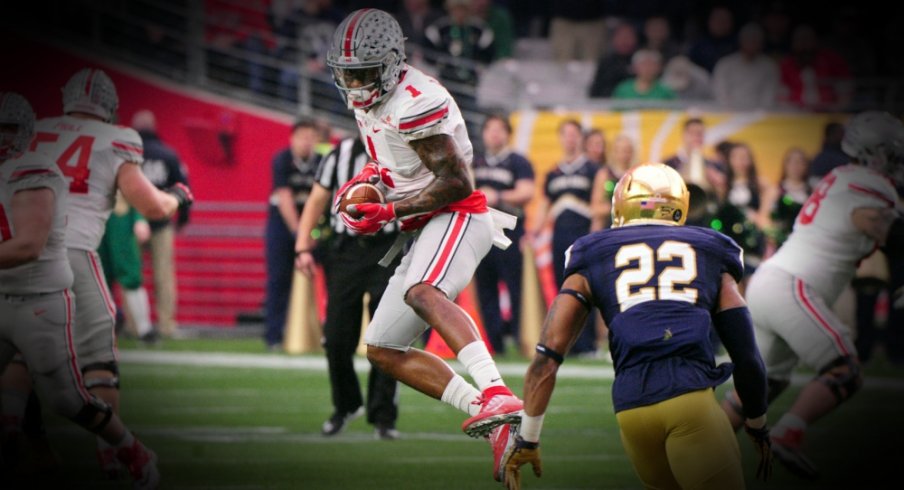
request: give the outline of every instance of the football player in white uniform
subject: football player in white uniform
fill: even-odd
[[[340,213],[349,228],[361,234],[373,234],[389,221],[399,220],[403,231],[417,233],[395,273],[364,335],[369,360],[395,378],[425,394],[441,400],[471,415],[461,428],[472,437],[486,436],[501,424],[519,422],[522,404],[506,385],[469,315],[453,301],[471,280],[478,264],[489,251],[500,228],[498,218],[495,225],[484,195],[474,187],[470,169],[473,152],[462,115],[448,91],[434,79],[405,63],[404,38],[398,22],[388,13],[375,9],[359,9],[345,18],[335,32],[326,60],[338,88],[354,113],[371,162],[337,192],[337,202],[351,185],[365,180],[384,186],[387,204],[358,204],[355,210],[363,215],[358,220]],[[479,391],[436,355],[410,347],[429,325],[437,331],[455,353],[475,382]]]
[[[44,119],[36,123],[36,133],[30,147],[32,151],[46,154],[57,164],[68,182],[68,227],[66,235],[66,248],[74,277],[73,290],[77,307],[77,315],[73,331],[75,346],[86,388],[109,404],[118,414],[119,388],[115,327],[115,307],[96,252],[105,231],[105,225],[114,205],[117,189],[140,214],[148,219],[163,219],[173,215],[180,207],[190,205],[193,199],[190,190],[181,183],[166,191],[160,191],[143,175],[140,166],[143,158],[142,141],[136,130],[111,124],[119,104],[115,86],[111,79],[102,70],[85,68],[75,73],[63,87],[63,116]],[[102,439],[98,439],[98,458],[104,471],[112,477],[119,473],[114,451]]]
[[[67,223],[67,184],[57,166],[45,155],[25,152],[34,134],[34,114],[28,102],[17,93],[0,93],[0,372],[13,386],[4,388],[0,402],[3,409],[3,450],[4,482],[21,469],[17,451],[21,444],[20,420],[9,420],[24,411],[32,378],[18,375],[28,368],[42,397],[54,411],[98,435],[112,449],[115,459],[128,467],[138,488],[154,488],[159,480],[154,453],[141,444],[126,428],[111,407],[85,389],[73,342],[74,299],[70,289],[73,279],[64,242]],[[21,353],[21,362],[9,363],[17,353]]]
[[[851,328],[839,320],[831,307],[855,274],[858,263],[879,247],[889,256],[899,256],[904,250],[904,220],[895,208],[898,198],[894,184],[904,182],[904,123],[887,113],[871,111],[855,115],[848,124],[842,146],[852,160],[852,164],[836,168],[819,182],[797,217],[792,233],[782,247],[755,272],[746,291],[746,296],[755,326],[756,339],[767,369],[770,402],[789,385],[793,368],[800,360],[819,374],[803,388],[792,406],[771,431],[772,447],[777,458],[796,474],[806,478],[816,478],[817,468],[800,452],[806,427],[827,414],[853,395],[863,383]],[[736,428],[740,426],[740,405],[735,394],[731,392],[722,404]]]

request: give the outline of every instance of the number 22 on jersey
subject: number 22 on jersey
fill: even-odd
[[[95,136],[80,135],[59,155],[56,162],[62,173],[67,177],[71,179],[69,191],[73,194],[87,194],[89,190],[88,181],[90,174],[89,164]],[[38,132],[31,143],[30,150],[34,152],[40,143],[54,143],[60,138],[58,133]]]
[[[695,303],[699,292],[694,288],[687,287],[697,276],[696,252],[688,243],[669,240],[662,243],[655,251],[645,242],[622,246],[615,255],[615,267],[622,270],[615,282],[616,295],[622,312],[641,303],[658,299],[680,301]],[[665,267],[656,278],[655,282],[651,282],[656,271],[656,262],[671,262],[678,258],[678,264]]]

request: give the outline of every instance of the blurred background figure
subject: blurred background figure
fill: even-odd
[[[320,157],[314,150],[317,139],[317,126],[312,120],[300,119],[293,125],[289,138],[289,146],[273,157],[271,168],[273,185],[270,197],[265,241],[267,268],[267,280],[265,306],[265,326],[264,339],[269,351],[281,351],[287,311],[292,285],[295,241],[299,218],[315,181],[315,174]]]
[[[606,163],[595,176],[591,196],[591,210],[592,214],[591,231],[597,231],[611,226],[611,205],[612,197],[615,186],[625,172],[637,163],[636,156],[636,146],[632,138],[623,133],[616,136],[612,143],[611,157],[607,159]]]
[[[406,51],[412,63],[417,63],[423,59],[423,50],[431,45],[425,34],[426,28],[443,16],[443,12],[433,7],[430,0],[403,0],[400,7],[395,16],[401,27],[406,40]]]
[[[782,173],[777,186],[772,186],[764,204],[766,210],[770,211],[770,219],[771,227],[768,231],[772,242],[771,247],[777,250],[791,232],[797,215],[812,191],[809,181],[809,172],[810,162],[807,155],[802,148],[792,147],[787,150],[782,160]]]
[[[474,156],[473,167],[476,187],[487,195],[487,205],[518,217],[518,221],[514,229],[504,231],[512,243],[505,251],[494,246],[477,267],[475,276],[480,307],[485,329],[495,354],[506,353],[506,337],[510,338],[515,346],[519,345],[523,259],[522,249],[525,230],[525,207],[535,194],[534,171],[530,161],[510,148],[512,128],[506,116],[492,115],[484,121],[482,134],[484,153]],[[508,298],[508,314],[504,316],[500,301],[500,286],[504,287]]]
[[[139,242],[147,247],[151,256],[154,288],[154,301],[157,323],[157,333],[165,337],[171,337],[177,332],[176,311],[178,292],[174,255],[174,246],[175,234],[190,221],[190,207],[179,208],[175,222],[171,219],[148,221],[151,233],[149,240]],[[159,137],[155,114],[148,110],[139,110],[132,118],[132,126],[141,136],[144,146],[144,161],[141,166],[142,173],[159,189],[167,189],[178,183],[189,186],[187,169],[176,151]]]
[[[712,8],[708,16],[705,33],[694,43],[688,49],[687,53],[691,61],[712,73],[717,62],[722,58],[736,51],[738,46],[735,30],[735,20],[734,13],[728,8],[724,6],[717,6]]]
[[[159,340],[158,332],[152,325],[148,293],[143,285],[142,264],[139,246],[148,242],[151,236],[151,231],[147,221],[133,207],[128,204],[120,192],[117,192],[114,206],[106,225],[105,232],[100,244],[98,251],[107,284],[112,289],[115,284],[119,285],[124,305],[125,323],[130,326],[145,345],[155,345]],[[117,321],[123,313],[122,308],[117,304]]]
[[[682,133],[682,144],[675,155],[665,159],[663,163],[670,166],[678,171],[687,183],[697,185],[708,194],[714,195],[724,186],[725,178],[725,171],[720,162],[704,157],[705,135],[705,124],[701,118],[691,117],[684,121]]]
[[[607,163],[607,144],[604,131],[600,129],[594,128],[585,132],[583,139],[583,148],[585,157],[590,161],[602,167]]]
[[[671,26],[668,17],[661,15],[653,15],[646,18],[643,24],[643,39],[642,48],[656,51],[661,54],[663,62],[666,64],[674,57],[683,53],[681,47],[672,34]]]
[[[505,6],[491,0],[471,0],[471,7],[474,15],[484,21],[493,33],[494,41],[494,60],[509,58],[513,55],[515,39],[514,24],[511,13]]]
[[[757,23],[748,23],[739,32],[739,50],[722,58],[716,63],[713,74],[713,84],[716,100],[722,106],[735,110],[764,110],[775,106],[779,84],[779,70],[776,62],[763,53],[764,32]]]
[[[713,100],[713,92],[711,76],[706,70],[694,64],[691,60],[682,54],[671,58],[663,69],[662,82],[665,86],[673,91],[679,100],[690,102],[706,102]]]
[[[607,51],[607,43],[606,14],[607,3],[593,0],[558,0],[548,5],[550,13],[549,37],[553,50],[555,60],[561,62],[573,60],[596,61]]]
[[[742,292],[747,281],[762,260],[766,251],[766,242],[763,230],[769,227],[769,214],[763,205],[763,199],[770,191],[770,184],[759,176],[753,153],[746,143],[734,143],[730,149],[726,171],[726,184],[720,209],[720,218],[723,228],[718,230],[733,238],[744,251],[745,278],[740,284]]]
[[[619,24],[614,28],[612,38],[612,49],[606,54],[597,60],[597,68],[589,90],[589,98],[601,98],[610,97],[618,84],[631,76],[631,66],[632,56],[638,48],[638,35],[634,25],[624,22]]]
[[[792,37],[791,52],[780,61],[780,71],[782,90],[782,99],[785,103],[794,107],[821,110],[844,110],[852,100],[852,77],[846,62],[838,53],[821,45],[816,31],[811,25],[801,24],[794,29]]]
[[[657,51],[644,49],[640,49],[632,55],[631,69],[635,76],[622,81],[613,90],[612,97],[616,99],[667,100],[675,99],[676,95],[669,87],[664,84],[660,78],[662,71],[662,55]]]
[[[811,187],[815,187],[819,180],[832,171],[836,167],[848,164],[851,158],[843,152],[841,145],[845,132],[844,124],[833,121],[825,124],[823,139],[821,149],[814,157],[811,163],[809,177]]]
[[[573,242],[590,231],[591,219],[590,199],[593,181],[600,167],[595,163],[588,160],[582,151],[583,135],[581,124],[572,118],[562,122],[559,126],[558,134],[563,156],[554,169],[547,173],[543,190],[543,197],[538,204],[536,224],[538,234],[548,227],[552,227],[552,254],[553,266],[557,287],[561,287],[564,280],[565,256],[566,252]],[[595,321],[597,314],[588,315],[587,324],[569,354],[595,356],[597,352],[597,336],[595,326]]]

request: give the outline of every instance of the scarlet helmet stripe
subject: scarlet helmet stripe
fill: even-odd
[[[345,56],[350,57],[352,56],[352,42],[355,29],[361,18],[371,9],[366,8],[359,11],[350,21],[346,31],[344,43],[344,48]]]
[[[90,98],[93,80],[94,76],[95,76],[96,72],[94,69],[90,69],[86,78],[85,91],[85,95],[89,96]]]

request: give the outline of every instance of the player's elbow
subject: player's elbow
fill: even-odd
[[[140,214],[149,220],[157,221],[159,220],[163,220],[169,217],[169,213],[165,205],[161,201],[142,208],[137,208]]]

